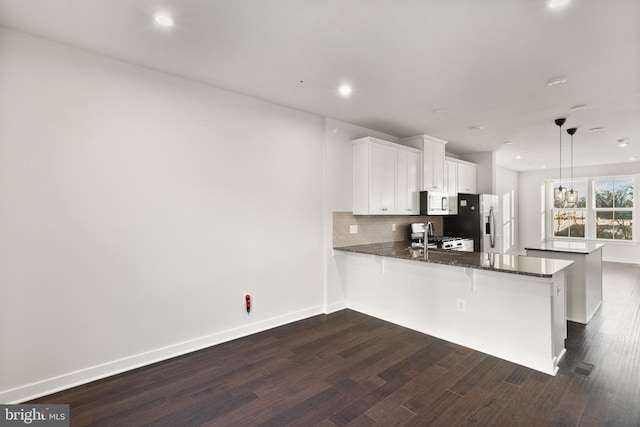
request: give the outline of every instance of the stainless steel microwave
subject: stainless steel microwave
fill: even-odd
[[[450,204],[450,196],[444,192],[420,191],[420,215],[453,215],[457,214],[457,205],[455,199],[453,202],[451,207]]]

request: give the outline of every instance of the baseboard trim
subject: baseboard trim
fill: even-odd
[[[341,301],[337,302],[330,304],[329,303],[326,307],[325,314],[328,314],[343,310],[347,308],[348,308],[346,300]]]
[[[232,340],[325,313],[324,306],[316,306],[269,319],[171,345],[79,370],[0,392],[0,402],[9,404],[20,403],[111,376],[196,351]]]

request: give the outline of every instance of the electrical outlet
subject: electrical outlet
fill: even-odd
[[[349,230],[350,234],[357,234],[358,232],[358,225],[350,225],[350,226]]]
[[[392,231],[396,231],[396,224],[392,224]]]
[[[457,310],[460,312],[465,312],[466,310],[466,301],[461,299],[458,299],[457,302]]]
[[[245,307],[247,313],[248,315],[251,311],[251,310],[253,303],[253,299],[250,293],[248,292],[247,292],[243,294],[243,304]]]

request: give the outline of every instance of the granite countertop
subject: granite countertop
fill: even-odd
[[[547,241],[549,242],[544,242],[539,245],[525,248],[527,250],[533,250],[555,252],[560,252],[582,254],[589,254],[605,246],[604,244],[583,242],[553,241]]]
[[[377,243],[353,246],[335,247],[334,250],[387,257],[423,262],[434,263],[467,268],[480,269],[489,271],[548,278],[572,264],[574,261],[541,258],[513,255],[494,254],[479,252],[448,251],[440,249],[429,249],[428,258],[424,259],[422,250],[411,250],[411,241],[399,241],[393,242]]]

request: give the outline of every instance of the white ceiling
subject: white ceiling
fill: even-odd
[[[630,156],[640,157],[640,0],[574,0],[562,9],[547,9],[544,0],[99,0],[0,0],[0,25],[204,83],[402,137],[425,133],[450,141],[446,150],[457,154],[497,149],[498,164],[518,171],[558,167],[558,129],[552,120],[567,116],[566,127],[579,127],[574,139],[574,166],[629,162]],[[155,29],[151,15],[160,9],[173,13],[177,25],[170,31]],[[353,84],[354,92],[350,99],[339,98],[335,89],[344,81]],[[548,87],[547,80],[566,75],[567,83]],[[628,137],[629,147],[619,149],[616,140]],[[588,104],[585,110],[570,112],[575,104]],[[562,133],[568,156],[569,137]],[[447,109],[447,114],[432,113],[439,108]],[[601,132],[588,132],[593,127],[603,127]],[[470,129],[478,124],[483,130]]]

